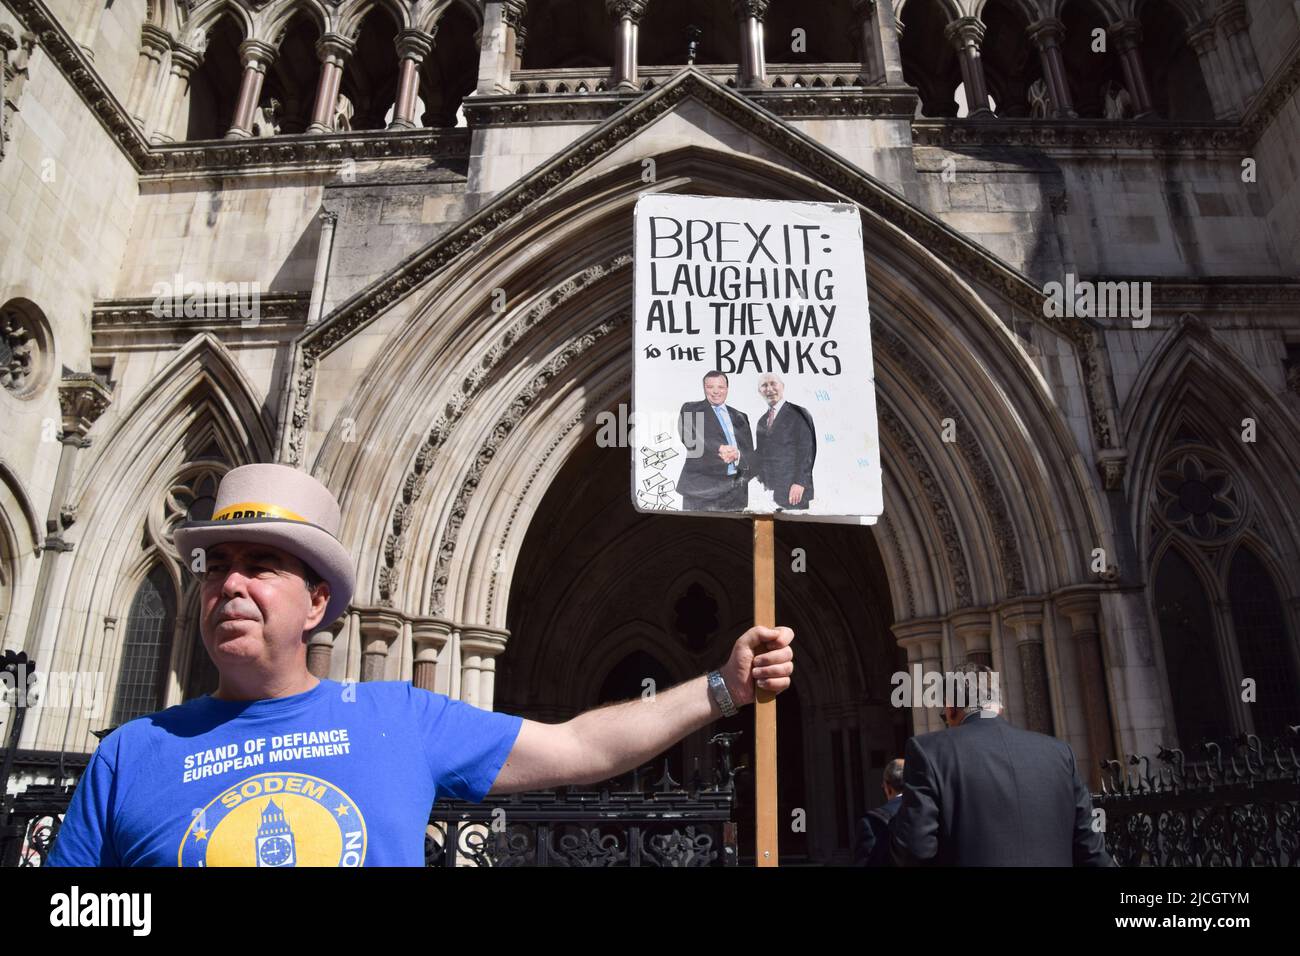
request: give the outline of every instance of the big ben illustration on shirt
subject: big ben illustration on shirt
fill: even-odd
[[[268,799],[267,805],[263,808],[261,822],[256,834],[256,867],[294,867],[296,862],[294,837],[283,810],[275,803],[274,799]]]

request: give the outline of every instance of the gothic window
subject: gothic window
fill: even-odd
[[[1243,675],[1256,681],[1256,700],[1250,705],[1256,733],[1262,736],[1282,736],[1288,725],[1300,723],[1300,688],[1291,654],[1282,606],[1271,576],[1260,559],[1249,548],[1240,548],[1233,558],[1228,579],[1228,593]]]
[[[1203,440],[1195,427],[1184,421],[1171,436],[1170,447],[1156,471],[1150,499],[1151,554],[1170,543],[1153,575],[1153,604],[1160,632],[1178,738],[1185,751],[1206,739],[1220,739],[1250,730],[1264,737],[1281,736],[1288,725],[1300,721],[1300,669],[1277,587],[1256,547],[1236,547],[1249,528],[1252,542],[1266,548],[1266,525],[1252,512],[1250,488]],[[1246,678],[1254,681],[1255,699],[1244,698],[1244,708],[1234,706]]]
[[[1230,729],[1211,610],[1204,586],[1188,561],[1177,549],[1170,548],[1162,559],[1155,581],[1155,604],[1164,648],[1166,668],[1179,740],[1185,749],[1203,740],[1222,736]]]
[[[138,587],[128,615],[126,641],[117,683],[112,725],[118,726],[136,717],[157,711],[161,705],[161,689],[160,672],[162,662],[168,659],[175,617],[176,593],[170,575],[161,564],[155,566]]]

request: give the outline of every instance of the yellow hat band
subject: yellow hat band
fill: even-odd
[[[300,522],[306,522],[305,518],[287,509],[274,505],[256,502],[243,502],[228,506],[215,513],[212,519],[216,521],[271,517]]]

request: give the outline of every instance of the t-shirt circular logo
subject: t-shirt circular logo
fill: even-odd
[[[178,865],[205,867],[223,866],[290,867],[296,866],[359,867],[364,863],[367,845],[366,825],[357,805],[341,790],[319,777],[299,773],[285,772],[253,775],[230,787],[196,813],[179,846]]]

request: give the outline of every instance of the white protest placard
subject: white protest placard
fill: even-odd
[[[864,255],[859,211],[855,205],[655,194],[643,196],[636,205],[634,260],[633,501],[640,512],[751,515],[870,524],[882,513],[882,487]]]

